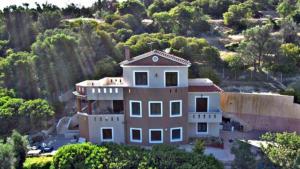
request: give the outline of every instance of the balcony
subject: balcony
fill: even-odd
[[[81,112],[76,113],[80,116],[82,116],[87,117],[89,122],[91,122],[96,123],[94,122],[106,123],[110,124],[117,123],[124,123],[124,114],[89,114]]]
[[[218,123],[222,122],[222,115],[221,111],[214,111],[212,112],[190,112],[188,116],[188,122],[191,123],[205,122],[212,123]]]
[[[89,80],[81,82],[77,84],[76,85],[76,92],[72,92],[77,96],[81,97],[85,97],[88,100],[123,100],[123,87],[125,87],[128,85],[124,82],[123,78],[117,77],[108,77],[98,80]]]

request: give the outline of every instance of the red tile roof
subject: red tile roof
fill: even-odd
[[[207,86],[189,86],[188,88],[188,92],[222,92],[223,90],[221,88],[214,84],[215,85]]]

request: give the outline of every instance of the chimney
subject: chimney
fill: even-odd
[[[130,56],[130,50],[128,46],[125,46],[124,48],[125,52],[124,50],[125,54],[125,58],[126,60],[130,60],[131,59]]]

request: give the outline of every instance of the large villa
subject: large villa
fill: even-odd
[[[213,136],[218,137],[220,132],[222,119],[222,113],[220,109],[220,93],[222,90],[209,79],[189,79],[188,74],[188,70],[191,64],[188,60],[160,51],[154,50],[135,57],[130,57],[129,49],[125,49],[125,60],[119,64],[123,69],[123,77],[108,77],[98,80],[87,80],[76,84],[76,88],[77,110],[79,117],[79,126],[80,136],[93,143],[100,144],[104,142],[110,142],[140,145],[150,145],[159,143],[176,144],[187,144],[190,138]]]

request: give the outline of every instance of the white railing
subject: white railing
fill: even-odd
[[[89,120],[93,120],[95,122],[124,122],[124,114],[89,114],[81,112],[78,112],[78,115],[83,116],[89,117],[88,118]]]
[[[188,116],[188,122],[190,123],[207,122],[222,122],[222,113],[218,111],[214,112],[190,112]]]

